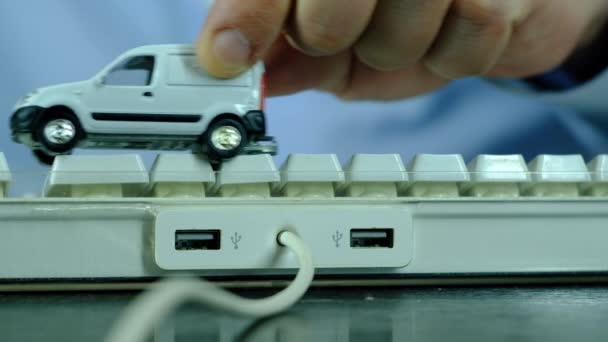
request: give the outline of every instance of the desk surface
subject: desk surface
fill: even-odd
[[[257,322],[216,313],[195,305],[186,306],[158,326],[153,340],[161,342],[186,341],[371,341],[375,342],[396,341],[601,341],[608,341],[608,286],[578,287],[566,287],[450,288],[373,288],[351,289],[313,289],[290,313]],[[61,294],[0,294],[0,341],[101,341],[113,321],[133,297],[134,293],[67,293]],[[257,297],[268,295],[264,290],[240,294]]]

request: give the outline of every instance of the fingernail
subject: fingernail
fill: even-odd
[[[219,63],[220,63],[227,67],[236,69],[246,67],[249,63],[251,52],[251,45],[245,36],[239,31],[234,29],[230,29],[218,33],[215,37],[213,45],[213,53]]]

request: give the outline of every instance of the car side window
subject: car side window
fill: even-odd
[[[138,56],[132,57],[119,64],[110,71],[106,76],[103,83],[109,86],[147,86],[151,84],[155,63],[155,56],[144,55],[146,56]]]

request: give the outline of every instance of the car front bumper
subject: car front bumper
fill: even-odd
[[[252,136],[257,137],[263,137],[266,133],[266,125],[265,112],[258,110],[254,110],[256,111],[251,111],[247,112],[243,118],[244,124],[246,129]]]
[[[17,109],[12,115],[10,120],[10,124],[12,132],[28,132],[28,133],[32,131],[33,124],[37,117],[45,110],[43,107],[35,106],[26,106]]]
[[[252,141],[247,145],[243,148],[242,153],[247,155],[260,154],[265,154],[276,155],[278,152],[278,144],[273,137],[264,136],[257,140]]]
[[[12,138],[14,142],[28,146],[31,148],[39,148],[40,144],[36,141],[33,140],[32,133],[30,132],[20,132],[14,133],[13,131],[12,136]]]
[[[44,108],[37,106],[26,106],[17,109],[10,118],[10,123],[12,138],[15,142],[27,145],[35,148],[36,144],[32,137],[33,126],[35,121],[44,110]]]

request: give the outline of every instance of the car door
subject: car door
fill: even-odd
[[[156,70],[157,56],[150,54],[125,57],[119,61],[85,94],[84,101],[89,110],[91,117],[91,125],[96,133],[119,134],[147,134],[158,130],[158,123],[153,120],[157,114],[155,94],[157,74]]]

